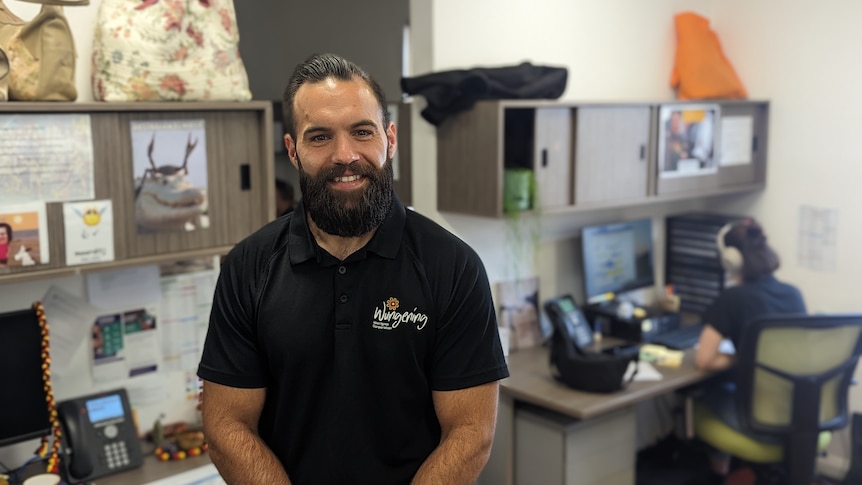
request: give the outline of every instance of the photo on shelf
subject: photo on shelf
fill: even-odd
[[[717,173],[717,152],[718,126],[720,106],[716,104],[679,105],[662,105],[659,110],[659,123],[658,172],[662,178],[684,177]]]
[[[209,227],[205,121],[201,120],[164,120],[160,121],[134,121],[130,123],[131,132],[135,203],[135,216],[138,234],[163,232],[192,231]]]
[[[49,256],[46,213],[44,203],[32,203],[15,205],[0,206],[0,268],[33,266],[49,262]]]

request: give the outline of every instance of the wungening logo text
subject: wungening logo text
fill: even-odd
[[[403,323],[415,325],[417,330],[422,330],[428,322],[428,316],[423,313],[417,312],[415,307],[412,311],[398,311],[400,304],[399,300],[393,296],[381,304],[382,305],[374,310],[373,328],[384,330],[393,330]]]

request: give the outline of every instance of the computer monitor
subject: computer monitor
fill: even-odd
[[[41,343],[42,337],[35,309],[31,309],[0,313],[0,341],[3,347],[0,351],[0,384],[3,396],[0,400],[0,446],[5,446],[47,435],[51,430],[42,375]]]
[[[653,244],[651,218],[585,227],[581,231],[585,295],[588,303],[597,303],[608,300],[611,294],[618,294],[632,290],[651,286],[655,284],[653,265]]]

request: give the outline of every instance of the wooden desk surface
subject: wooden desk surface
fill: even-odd
[[[713,373],[696,370],[694,366],[694,349],[687,349],[682,365],[677,368],[654,366],[663,376],[662,381],[637,381],[629,383],[624,390],[607,394],[591,393],[575,390],[553,379],[549,363],[549,351],[546,346],[512,351],[507,358],[510,376],[500,381],[501,392],[515,399],[540,406],[579,419],[587,419],[635,404],[641,401],[679,389],[706,379]]]

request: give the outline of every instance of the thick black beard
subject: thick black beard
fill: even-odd
[[[377,228],[388,214],[392,204],[393,184],[394,177],[391,158],[381,169],[375,169],[367,164],[355,163],[351,164],[351,171],[355,174],[366,176],[370,182],[367,187],[360,192],[345,193],[331,190],[328,186],[328,181],[336,177],[342,176],[347,169],[347,165],[336,165],[315,175],[311,175],[302,169],[302,162],[298,160],[302,201],[308,214],[320,229],[329,234],[342,237],[356,237],[364,235]]]

